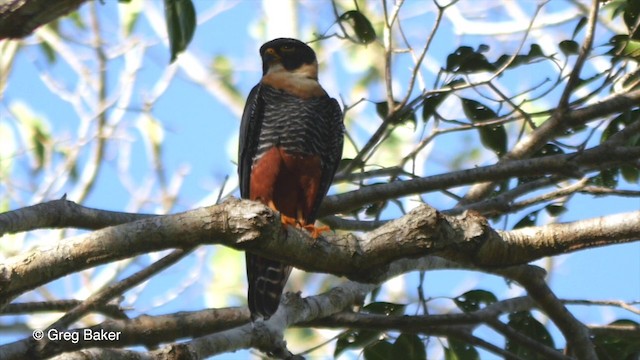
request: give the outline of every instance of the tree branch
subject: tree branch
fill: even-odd
[[[37,354],[41,356],[48,356],[95,347],[119,347],[143,345],[149,348],[153,348],[164,342],[176,341],[178,339],[186,337],[196,337],[233,328],[249,322],[250,316],[248,308],[224,308],[220,309],[209,309],[192,312],[180,312],[168,315],[154,316],[143,315],[134,319],[108,320],[92,327],[69,330],[69,332],[76,332],[82,335],[86,331],[93,333],[100,332],[119,333],[118,339],[111,341],[98,341],[94,339],[88,340],[79,335],[79,342],[65,341],[54,342],[57,346],[45,354],[36,351],[37,343],[31,337],[12,343],[0,346],[0,356],[4,359],[23,359],[26,353]]]
[[[319,212],[321,216],[339,213],[347,213],[368,204],[410,195],[419,194],[435,190],[445,189],[479,182],[503,180],[518,177],[541,176],[549,174],[556,174],[572,177],[581,177],[583,172],[613,167],[622,163],[636,161],[640,156],[640,147],[613,146],[609,147],[602,145],[582,152],[503,162],[494,165],[484,166],[427,177],[368,186],[352,191],[326,197]]]
[[[96,230],[111,226],[123,224],[146,218],[158,216],[159,215],[148,214],[126,213],[95,209],[81,206],[74,202],[66,200],[66,196],[61,199],[38,204],[26,207],[0,214],[0,237],[6,234],[15,233],[45,228],[76,228],[90,230]]]
[[[0,40],[7,38],[21,38],[28,35],[39,26],[46,24],[77,9],[85,0],[58,0],[54,2],[47,0],[5,0],[0,5]]]
[[[96,231],[90,234],[67,239],[47,248],[38,248],[29,254],[22,254],[10,259],[2,270],[2,301],[7,301],[25,291],[67,274],[89,267],[146,252],[216,243],[242,249],[248,249],[306,270],[327,272],[378,283],[391,275],[424,267],[426,259],[430,267],[443,266],[470,268],[489,265],[489,271],[515,280],[524,286],[531,295],[560,328],[577,353],[589,358],[589,350],[577,350],[588,342],[585,329],[550,291],[539,274],[534,276],[529,266],[512,268],[494,269],[513,264],[524,263],[543,256],[552,255],[585,247],[584,243],[598,245],[640,238],[640,212],[608,216],[602,218],[499,233],[490,228],[484,218],[468,213],[457,216],[444,215],[425,205],[418,207],[408,214],[358,238],[354,235],[328,236],[312,241],[307,233],[293,228],[282,229],[279,217],[265,206],[254,202],[231,199],[222,204],[174,215],[153,217]],[[306,319],[325,317],[331,315],[330,309],[342,311],[351,304],[360,302],[376,285],[352,283],[346,288],[335,289],[325,297],[306,299],[304,309],[296,308],[284,318],[277,318],[267,323],[279,329]],[[239,346],[243,348],[250,346],[273,352],[273,339],[282,339],[280,329],[268,337],[245,337],[254,330],[244,327],[213,335],[215,339],[193,340],[198,353],[208,354],[222,346],[219,342],[231,335],[246,339]],[[286,351],[284,344],[276,342],[278,351]],[[422,257],[415,260],[393,261],[407,257]],[[427,254],[443,256],[445,262],[434,257]],[[226,341],[225,351],[230,350]]]
[[[503,232],[493,231],[483,217],[469,213],[456,216],[445,215],[426,205],[419,206],[408,214],[360,237],[351,234],[341,235],[328,235],[314,241],[307,232],[292,228],[283,229],[278,215],[265,206],[255,202],[230,199],[221,204],[178,214],[149,218],[96,231],[89,234],[68,238],[51,245],[35,248],[31,252],[14,256],[0,266],[0,303],[5,304],[24,292],[71,273],[102,264],[150,252],[173,248],[185,248],[205,244],[219,244],[243,250],[250,249],[255,253],[285,262],[307,271],[330,273],[360,281],[374,281],[378,275],[385,272],[391,262],[403,258],[436,255],[461,264],[467,268],[507,266],[526,263],[540,258],[591,247],[637,240],[640,236],[640,211],[569,223]]]
[[[75,307],[48,327],[45,331],[54,330],[64,330],[87,313],[111,300],[112,298],[121,294],[125,291],[163,270],[181,259],[189,253],[189,249],[184,250],[178,249],[167,255],[161,259],[140,271],[124,279],[93,294],[79,305]],[[60,343],[51,341],[46,337],[39,341],[36,347],[40,356],[44,357],[48,357],[59,349]]]
[[[66,312],[71,310],[81,304],[84,301],[74,300],[59,300],[55,301],[29,302],[12,303],[5,306],[0,312],[1,315],[19,315],[40,313],[47,312]],[[116,303],[109,303],[92,308],[92,311],[112,318],[121,319],[125,319],[128,317],[124,314],[124,310]]]
[[[555,111],[550,118],[528,136],[517,143],[511,151],[503,156],[499,163],[509,160],[520,159],[526,158],[543,146],[555,135],[564,130],[616,113],[621,112],[637,107],[640,102],[640,90],[637,90],[613,96],[598,103],[579,109],[568,111]],[[490,183],[481,183],[472,187],[461,204],[463,205],[478,200],[487,194],[494,186]]]
[[[522,285],[545,313],[558,327],[567,341],[567,349],[574,353],[579,360],[598,360],[587,327],[575,318],[560,301],[551,290],[545,281],[543,275],[532,266],[520,266],[516,269],[507,269],[496,272],[516,281]]]

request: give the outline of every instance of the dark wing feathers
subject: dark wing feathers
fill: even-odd
[[[320,206],[330,187],[342,156],[345,131],[343,121],[343,113],[338,103],[335,99],[327,97],[318,109],[319,114],[325,118],[324,120],[328,125],[329,133],[323,135],[329,137],[324,140],[326,149],[321,153],[322,159],[322,177],[314,205],[309,217],[309,223],[313,224],[316,218]]]
[[[330,186],[341,158],[344,138],[344,128],[341,109],[336,100],[328,97],[305,99],[295,98],[291,95],[258,83],[250,92],[244,110],[240,128],[238,166],[241,198],[250,198],[250,181],[253,162],[258,152],[272,146],[282,146],[296,152],[319,154],[321,158],[322,170],[322,177],[312,210],[307,220],[311,225],[315,220],[318,209]],[[249,286],[248,295],[248,302],[253,321],[260,316],[267,320],[277,309],[283,289],[292,268],[283,263],[246,252],[247,272]]]
[[[257,84],[251,91],[247,99],[243,113],[240,127],[239,142],[238,167],[240,193],[242,198],[248,199],[249,197],[251,168],[256,151],[262,123],[263,100],[260,94],[261,85]]]

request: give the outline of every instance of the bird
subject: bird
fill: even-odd
[[[342,109],[337,101],[330,97],[318,81],[318,62],[314,50],[302,41],[290,38],[277,38],[262,45],[259,50],[262,62],[262,79],[251,89],[245,105],[240,126],[238,161],[239,189],[242,198],[261,202],[279,213],[283,226],[293,226],[306,229],[314,239],[329,227],[314,227],[320,206],[329,189],[341,158],[345,132]],[[290,265],[246,251],[246,266],[248,285],[247,299],[252,321],[259,319],[268,320],[278,308],[284,287],[292,269]]]

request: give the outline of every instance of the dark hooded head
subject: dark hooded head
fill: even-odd
[[[312,64],[317,61],[315,53],[308,45],[298,40],[290,38],[279,38],[270,41],[261,46],[260,53],[263,64],[263,76],[267,73],[270,66],[280,64],[288,71],[296,70],[305,64]]]

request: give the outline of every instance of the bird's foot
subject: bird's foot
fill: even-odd
[[[280,214],[281,220],[281,222],[285,228],[290,225],[297,226],[298,226],[298,223],[296,219],[282,214]]]
[[[310,225],[306,225],[302,226],[302,228],[308,231],[313,239],[317,239],[321,234],[321,233],[331,231],[331,229],[327,226],[326,225],[317,227],[311,224]]]
[[[294,226],[300,229],[304,229],[304,230],[308,231],[313,239],[317,239],[324,232],[332,231],[329,227],[325,225],[316,227],[315,225],[311,224],[305,224],[300,222],[295,218],[284,215],[281,214],[281,222],[284,228],[288,226]]]

